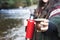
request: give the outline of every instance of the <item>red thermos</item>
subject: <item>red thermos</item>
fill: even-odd
[[[31,13],[30,19],[28,19],[27,27],[26,32],[26,40],[32,40],[34,32],[34,28],[35,30],[34,25],[33,15]]]

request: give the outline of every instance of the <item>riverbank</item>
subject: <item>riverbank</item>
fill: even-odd
[[[12,10],[10,9],[10,10],[7,10],[3,12],[3,10],[1,12],[3,12],[2,14],[5,14],[6,16],[5,17],[8,17],[9,18],[10,17],[10,19],[9,20],[4,20],[4,19],[1,20],[0,23],[2,23],[0,24],[1,26],[0,27],[2,27],[3,24],[4,24],[3,29],[0,30],[1,32],[3,29],[5,29],[2,33],[4,37],[0,38],[0,40],[25,40],[25,26],[24,26],[24,20],[26,20],[27,18],[29,18],[30,13],[33,12],[36,7],[36,5],[33,5],[34,6],[27,7],[20,10],[20,8],[16,10],[15,9],[14,10],[13,9]],[[18,19],[16,22],[15,18]],[[22,22],[20,26],[20,22]],[[11,26],[11,29],[10,29],[10,26]],[[6,29],[6,27],[9,27]],[[10,19],[12,19],[11,21]],[[22,21],[20,21],[22,19]],[[5,27],[5,25],[7,26]],[[20,18],[22,18],[20,19]],[[2,21],[4,21],[2,22]],[[15,24],[15,23],[17,23]],[[11,25],[9,26],[9,25]],[[5,14],[6,13],[6,14]],[[1,15],[2,16],[2,15]],[[4,16],[4,15],[3,15]],[[19,17],[19,18],[18,17]],[[23,24],[22,23],[23,23]],[[2,24],[2,25],[1,24]],[[17,25],[16,24],[17,24]],[[14,25],[14,26],[13,26]],[[16,26],[15,25],[16,25]],[[6,31],[5,31],[6,30]]]

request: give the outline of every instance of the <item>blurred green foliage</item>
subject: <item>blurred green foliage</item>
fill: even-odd
[[[32,4],[36,4],[37,2],[37,0],[0,0],[0,8],[6,9],[11,8],[18,8],[20,6],[30,6]]]
[[[10,8],[18,8],[19,6],[23,6],[23,3],[22,2],[24,1],[20,0],[0,0],[0,8],[5,8],[3,9]],[[25,5],[25,4],[24,3],[24,5]]]

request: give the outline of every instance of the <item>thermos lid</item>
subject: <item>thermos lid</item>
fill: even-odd
[[[32,14],[30,14],[30,18],[31,20],[34,19],[34,15]]]

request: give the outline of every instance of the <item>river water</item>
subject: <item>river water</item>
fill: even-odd
[[[27,25],[26,19],[29,19],[30,15],[30,14],[34,12],[34,9],[29,8],[31,9],[27,8],[22,8],[24,9],[21,8],[19,9],[4,9],[0,10],[0,40],[25,40],[25,29],[26,23]]]

